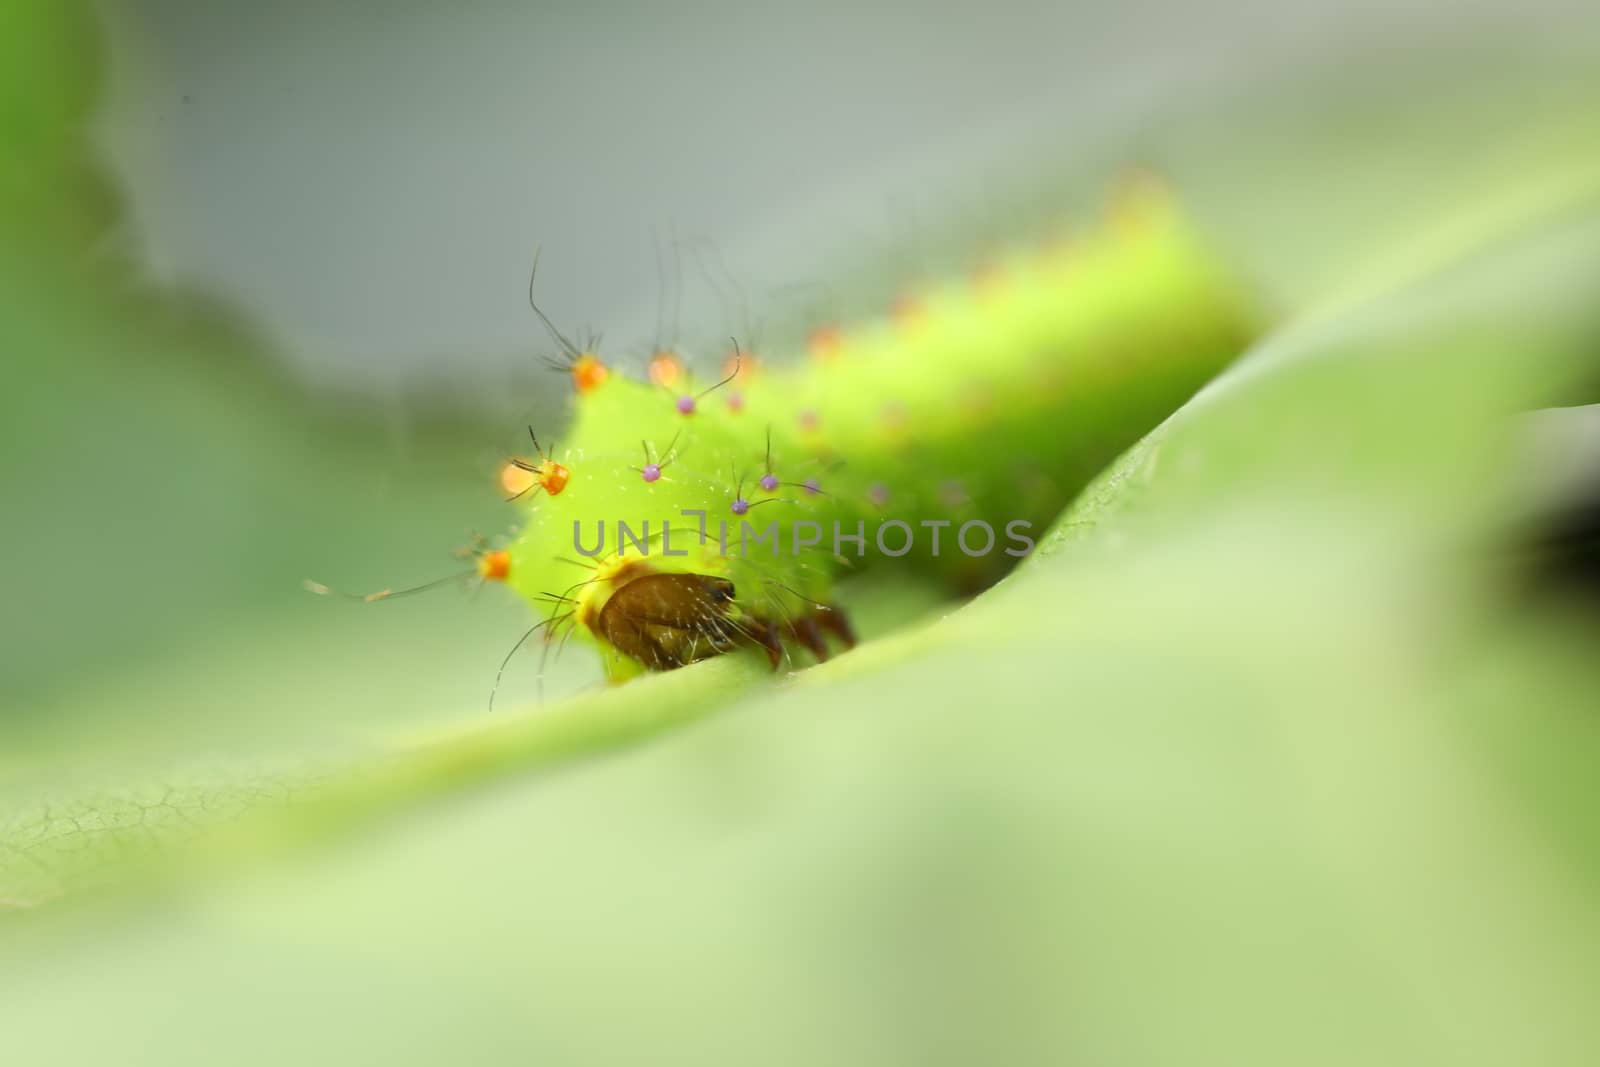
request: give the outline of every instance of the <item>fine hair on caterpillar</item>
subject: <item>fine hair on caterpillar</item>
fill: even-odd
[[[653,451],[649,441],[640,439],[645,461],[644,466],[634,468],[646,483],[653,483],[659,480],[666,469],[676,457],[676,446],[682,431],[675,434],[664,451],[658,455]]]
[[[729,337],[734,349],[734,365],[725,377],[697,393],[680,393],[675,395],[674,406],[678,414],[687,417],[695,414],[700,400],[733,382],[738,378],[743,365],[743,358],[737,339]],[[670,394],[671,388],[663,386]]]
[[[414,586],[396,589],[387,588],[364,594],[346,592],[311,578],[302,581],[303,588],[314,594],[364,603],[373,603],[401,598],[443,587],[475,580],[475,589],[490,581],[505,581],[511,565],[511,555],[506,549],[492,547],[490,541],[481,535],[474,535],[470,543],[454,553],[457,559],[474,559],[474,566],[470,569],[423,582]]]
[[[669,282],[666,262],[659,233],[652,230],[652,238],[657,270],[657,301],[654,333],[647,359],[646,370],[649,381],[670,388],[684,372],[684,364],[678,349],[682,295],[681,243],[675,234],[671,242],[673,265],[671,276],[671,307],[670,322],[667,311]]]
[[[702,277],[715,294],[723,307],[724,313],[735,320],[738,328],[749,340],[752,349],[759,349],[762,332],[761,324],[752,318],[748,292],[730,268],[720,247],[712,240],[702,237],[684,239],[691,248]],[[713,261],[708,264],[707,257]]]
[[[600,334],[584,336],[581,344],[574,342],[559,330],[534,299],[534,287],[541,250],[536,248],[528,279],[527,302],[558,349],[558,356],[543,356],[544,364],[550,369],[570,376],[577,391],[582,393],[602,386],[611,372],[597,354],[602,339]]]

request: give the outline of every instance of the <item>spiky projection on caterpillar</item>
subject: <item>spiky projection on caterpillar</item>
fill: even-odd
[[[1247,299],[1158,185],[1144,180],[1121,190],[1103,224],[1078,240],[997,260],[980,277],[924,292],[882,321],[817,334],[808,360],[773,367],[737,356],[723,375],[696,381],[670,352],[652,356],[648,382],[629,379],[549,325],[575,389],[573,423],[552,452],[539,446],[503,471],[503,484],[527,511],[520,535],[495,562],[496,574],[541,611],[546,641],[574,636],[597,646],[613,681],[753,646],[777,665],[798,647],[825,659],[831,640],[851,644],[850,627],[832,601],[839,573],[885,562],[930,571],[960,590],[978,589],[1003,573],[1089,477],[1181,403],[1243,347],[1254,326]]]

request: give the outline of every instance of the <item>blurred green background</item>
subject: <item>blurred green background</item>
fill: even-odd
[[[0,687],[0,1046],[10,1062],[437,1062],[447,1057],[562,1062],[1582,1063],[1594,1048],[1600,828],[1589,779],[1599,744],[1593,609],[1525,597],[1509,542],[1539,475],[1583,456],[1529,456],[1516,411],[1595,401],[1595,278],[1600,277],[1600,24],[1581,6],[1028,6],[782,12],[651,7],[281,10],[236,4],[10,4],[1,36],[0,461],[8,583]],[[494,668],[527,619],[498,589],[359,607],[307,597],[305,576],[363,590],[437,577],[467,537],[511,522],[491,479],[525,422],[560,410],[521,291],[536,244],[550,268],[546,307],[637,357],[651,337],[661,281],[650,232],[702,237],[723,252],[752,309],[685,270],[685,341],[761,326],[776,348],[814,319],[882,307],[898,286],[1094,206],[1106,178],[1133,163],[1164,173],[1280,321],[1255,351],[1091,488],[1038,559],[992,593],[775,688],[732,661],[595,692],[593,664],[564,656],[536,702],[532,663],[508,674],[507,713],[483,711]]]

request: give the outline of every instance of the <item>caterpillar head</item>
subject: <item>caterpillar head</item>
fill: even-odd
[[[731,651],[741,644],[760,644],[776,666],[782,651],[770,626],[739,612],[735,583],[725,577],[705,573],[662,571],[645,560],[619,560],[602,566],[577,601],[576,621],[607,646],[648,670],[668,670]]]

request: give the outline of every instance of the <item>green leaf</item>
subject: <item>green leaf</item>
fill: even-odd
[[[1590,1002],[1600,982],[1600,813],[1588,787],[1600,748],[1594,617],[1527,598],[1508,543],[1529,472],[1515,413],[1572,398],[1593,354],[1600,211],[1570,189],[1446,244],[1395,240],[1398,269],[1287,324],[1099,478],[1025,567],[985,595],[940,614],[912,601],[885,616],[921,618],[823,666],[777,681],[738,657],[492,716],[469,706],[506,646],[493,605],[361,608],[259,596],[292,586],[312,560],[383,574],[443,531],[435,513],[466,507],[467,448],[443,431],[407,475],[405,500],[339,494],[385,465],[357,431],[322,425],[289,386],[266,387],[251,363],[142,423],[128,450],[145,470],[192,459],[194,439],[224,442],[172,499],[184,522],[228,517],[195,502],[240,471],[254,472],[224,533],[241,551],[212,558],[116,522],[74,537],[69,558],[119,562],[45,575],[105,607],[94,637],[137,630],[186,561],[207,578],[174,593],[184,628],[130,634],[141,653],[75,676],[85,653],[19,634],[19,700],[0,762],[0,1045],[15,1062],[277,1062],[1190,1063],[1584,1063],[1600,1038]],[[59,295],[76,283],[37,269],[6,328],[41,352],[80,353],[78,366],[160,365],[172,336]],[[50,478],[20,464],[7,494],[39,501],[93,481],[112,453],[79,443]],[[238,599],[258,616],[210,634],[211,609]],[[292,545],[249,539],[274,514]],[[40,358],[26,380],[53,387],[64,375]],[[139,596],[108,595],[122,569]]]

